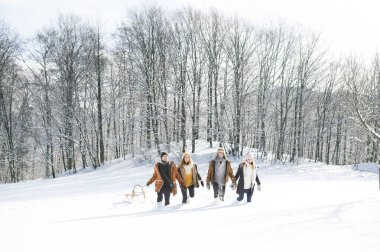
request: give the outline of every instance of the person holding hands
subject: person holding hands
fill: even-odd
[[[160,153],[161,161],[157,162],[154,167],[153,175],[146,184],[148,186],[154,182],[155,182],[155,192],[157,192],[157,201],[158,205],[162,205],[163,195],[165,200],[165,206],[170,205],[170,198],[171,192],[174,197],[177,193],[177,188],[176,179],[182,187],[185,187],[183,179],[179,176],[177,168],[173,161],[169,161],[169,157],[167,152]]]

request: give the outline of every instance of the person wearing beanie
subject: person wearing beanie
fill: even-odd
[[[170,196],[172,192],[174,197],[177,193],[177,188],[176,181],[177,179],[181,186],[185,186],[181,176],[179,176],[177,168],[173,161],[169,162],[169,158],[167,152],[161,152],[160,156],[161,160],[155,163],[153,175],[149,180],[146,185],[148,186],[154,182],[155,182],[155,192],[157,192],[157,201],[158,205],[162,205],[163,195],[165,200],[165,206],[170,205]]]
[[[188,203],[188,195],[187,191],[189,191],[189,195],[191,199],[195,196],[194,188],[199,188],[199,182],[203,188],[204,184],[200,175],[198,172],[197,164],[194,163],[189,152],[184,152],[182,156],[181,162],[178,166],[178,171],[180,175],[184,182],[184,186],[181,186],[182,197],[182,202],[183,204]]]
[[[166,156],[164,155],[168,156],[168,153],[164,151],[160,153],[160,157],[162,161],[163,156]]]
[[[236,181],[238,181],[237,186],[236,193],[239,195],[237,199],[238,201],[242,201],[244,197],[244,194],[248,195],[247,196],[247,202],[251,202],[251,200],[254,190],[256,184],[259,191],[261,191],[261,183],[258,176],[257,171],[257,167],[253,159],[253,155],[249,152],[245,157],[243,162],[239,164],[238,170],[237,171],[235,175]]]
[[[220,201],[224,201],[225,189],[229,176],[232,182],[232,186],[236,186],[236,182],[231,163],[226,157],[225,152],[223,148],[219,148],[217,152],[217,156],[212,160],[210,161],[209,166],[207,178],[206,183],[207,181],[207,189],[210,189],[210,183],[212,183],[213,187],[214,194],[214,198],[217,198],[219,196]]]

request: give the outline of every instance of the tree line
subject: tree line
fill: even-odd
[[[232,156],[240,157],[247,148],[257,150],[257,158],[266,158],[271,152],[274,162],[297,162],[303,158],[340,165],[362,162],[379,162],[380,120],[380,57],[375,52],[370,63],[351,55],[333,60],[317,33],[283,23],[258,26],[237,17],[229,17],[214,9],[205,11],[189,8],[166,11],[156,6],[130,10],[111,35],[105,33],[100,22],[92,24],[75,15],[60,15],[55,22],[42,28],[32,38],[21,40],[4,20],[0,20],[0,183],[6,183],[42,177],[53,177],[64,172],[76,172],[78,167],[98,167],[108,160],[124,158],[128,155],[150,160],[161,151],[197,151],[197,140],[207,140],[210,147],[217,145],[225,148]]]

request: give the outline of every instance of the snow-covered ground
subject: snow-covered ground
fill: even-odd
[[[89,171],[53,179],[44,179],[13,184],[0,185],[0,251],[71,251],[226,251],[345,251],[379,252],[380,246],[380,195],[378,174],[354,170],[350,167],[328,166],[319,163],[307,162],[297,166],[260,163],[259,174],[262,184],[262,192],[255,191],[252,203],[236,203],[237,194],[228,187],[226,191],[226,198],[224,202],[214,201],[212,191],[202,187],[195,190],[195,197],[186,205],[181,204],[181,193],[171,198],[171,205],[167,207],[157,207],[154,186],[146,188],[145,184],[152,174],[152,164],[139,164],[131,159],[126,160],[116,160],[95,171]],[[199,166],[201,176],[206,179],[208,160],[214,156],[215,149],[204,148],[192,156]],[[147,200],[135,200],[131,205],[123,202],[124,194],[130,192],[135,184],[142,184],[147,191]],[[234,160],[234,172],[239,160]]]

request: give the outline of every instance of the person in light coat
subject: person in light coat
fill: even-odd
[[[238,201],[242,201],[245,193],[247,196],[247,202],[251,202],[251,201],[255,186],[257,185],[257,188],[260,192],[261,188],[261,183],[257,173],[257,167],[253,159],[253,155],[249,152],[245,157],[243,162],[239,164],[238,170],[237,171],[235,175],[235,178],[237,182],[237,186],[236,193],[239,195],[237,199]]]

